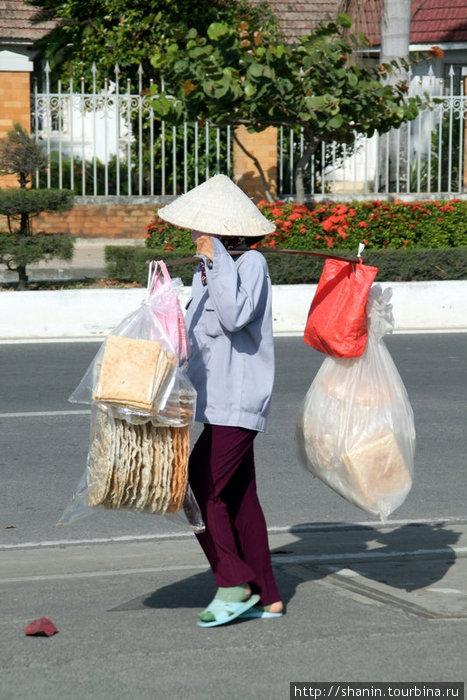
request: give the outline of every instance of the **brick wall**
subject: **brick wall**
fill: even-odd
[[[0,139],[5,137],[12,127],[14,123],[18,122],[29,131],[30,127],[30,76],[29,72],[10,71],[0,71]],[[0,176],[0,187],[18,187],[17,176]]]
[[[154,217],[155,203],[135,203],[107,203],[103,204],[77,203],[70,211],[59,213],[42,213],[34,221],[34,232],[43,230],[49,233],[65,233],[80,237],[95,238],[146,238],[146,227]]]

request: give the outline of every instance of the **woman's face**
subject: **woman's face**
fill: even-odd
[[[195,230],[191,230],[191,235],[193,243],[197,244],[196,243],[197,240],[200,236],[205,235],[204,233]]]
[[[194,244],[196,244],[197,239],[201,236],[209,236],[214,238],[218,238],[220,237],[214,234],[209,234],[204,232],[193,230],[191,230],[191,236]]]

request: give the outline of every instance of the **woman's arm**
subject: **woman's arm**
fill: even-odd
[[[268,294],[268,273],[266,261],[261,254],[255,251],[249,251],[243,254],[237,265],[219,240],[215,238],[210,238],[212,244],[213,260],[209,259],[203,251],[199,251],[205,260],[207,283],[210,300],[221,324],[227,331],[232,332],[240,330],[262,313],[266,305]]]

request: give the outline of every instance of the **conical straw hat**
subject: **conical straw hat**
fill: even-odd
[[[227,176],[220,174],[213,177],[179,197],[168,205],[159,209],[157,213],[163,220],[181,227],[206,233],[227,236],[252,237],[263,236],[273,232],[276,228],[274,223],[265,218],[249,197]]]

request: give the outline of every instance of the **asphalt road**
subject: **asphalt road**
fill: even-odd
[[[467,634],[467,577],[466,438],[467,334],[391,335],[386,342],[407,388],[416,418],[417,444],[414,488],[385,526],[348,503],[308,473],[298,464],[294,435],[297,410],[323,358],[294,337],[276,339],[277,378],[268,434],[258,436],[256,453],[260,496],[269,526],[276,576],[288,610],[282,620],[242,622],[208,632],[195,627],[196,613],[213,596],[214,584],[198,546],[182,519],[102,511],[63,527],[55,525],[84,472],[89,428],[88,407],[66,402],[99,347],[93,343],[33,343],[0,345],[0,472],[2,479],[0,503],[0,700],[23,698],[195,698],[289,698],[289,681],[464,681]],[[42,615],[50,615],[61,632],[50,639],[24,637],[23,626]]]
[[[2,478],[0,544],[158,533],[186,531],[184,520],[116,512],[97,512],[66,527],[57,528],[56,524],[76,489],[85,467],[89,428],[88,406],[68,403],[67,398],[78,383],[100,344],[93,343],[0,344],[0,420],[1,438],[0,467]],[[415,414],[417,437],[415,485],[407,500],[391,517],[398,519],[421,520],[466,516],[466,436],[465,432],[467,372],[467,334],[415,334],[389,336],[386,342],[407,389]],[[308,523],[350,522],[375,520],[342,499],[299,466],[294,435],[297,410],[323,358],[297,338],[276,339],[276,380],[273,404],[267,433],[257,437],[257,464],[260,495],[270,528]]]

